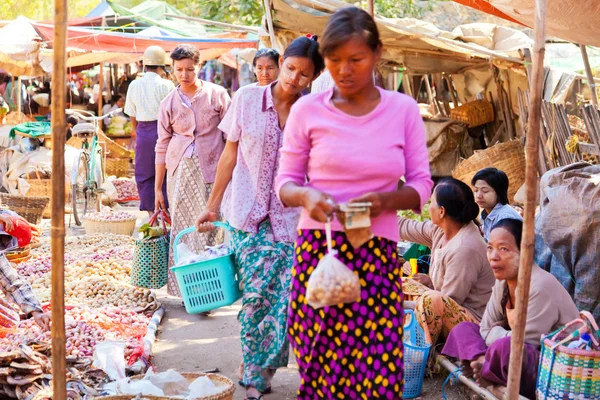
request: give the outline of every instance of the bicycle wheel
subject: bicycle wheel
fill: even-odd
[[[88,177],[88,154],[81,150],[77,155],[73,165],[72,178],[71,200],[72,206],[72,212],[76,225],[81,226],[83,217],[85,215],[87,206],[88,198],[86,184]]]

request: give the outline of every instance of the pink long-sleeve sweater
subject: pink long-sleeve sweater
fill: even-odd
[[[405,95],[380,89],[381,100],[378,106],[368,114],[358,117],[349,115],[336,108],[331,101],[333,89],[324,92],[305,96],[295,103],[286,123],[278,175],[275,189],[278,193],[283,185],[291,181],[330,194],[339,204],[371,192],[391,192],[396,190],[402,177],[405,185],[414,188],[420,196],[421,208],[429,198],[433,184],[430,173],[424,126],[416,101]],[[395,241],[399,239],[396,210],[388,210],[372,220],[372,234]],[[299,229],[324,229],[323,225],[311,219],[304,209],[299,224]],[[331,225],[334,230],[341,231],[342,227],[336,219]]]

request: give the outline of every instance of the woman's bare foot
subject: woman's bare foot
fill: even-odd
[[[462,369],[462,373],[465,377],[470,378],[472,378],[474,373],[473,369],[471,366],[471,361],[465,360],[461,360],[460,363]]]
[[[259,399],[262,394],[257,389],[253,387],[247,386],[246,389],[246,399],[250,399],[252,398]]]
[[[237,376],[239,381],[240,379],[240,382],[243,378],[244,369],[244,365],[243,361],[242,361],[237,371]]]
[[[483,387],[487,387],[490,386],[490,383],[484,380],[481,375],[483,366],[485,359],[483,355],[471,362],[470,366],[473,372],[473,378],[479,386]]]

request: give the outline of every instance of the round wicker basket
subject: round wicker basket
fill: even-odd
[[[509,202],[514,202],[514,197],[516,193],[525,181],[525,155],[523,147],[518,140],[514,140],[502,143],[481,151],[476,151],[474,155],[467,159],[461,161],[452,173],[453,177],[471,185],[471,180],[476,173],[483,168],[494,167],[505,172],[509,179],[509,191],[508,189]]]
[[[101,233],[108,233],[115,234],[132,236],[133,235],[137,219],[134,215],[132,219],[120,221],[103,221],[91,220],[85,217],[83,219],[83,225],[85,229],[86,234]]]
[[[222,392],[216,395],[206,396],[195,399],[198,400],[233,400],[233,396],[235,392],[236,388],[233,382],[228,378],[221,375],[209,373],[210,374],[200,373],[181,373],[190,383],[202,376],[207,376],[216,386],[225,388]],[[96,397],[96,399],[109,400],[132,400],[137,399],[137,395],[114,395],[110,396],[106,396]],[[153,396],[141,396],[140,399],[157,400],[170,400],[181,399],[179,398]],[[138,375],[131,378],[132,379],[140,379],[144,377],[142,375]]]

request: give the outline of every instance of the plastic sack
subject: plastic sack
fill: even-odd
[[[9,216],[12,223],[12,229],[5,229],[6,233],[16,238],[19,247],[22,248],[30,244],[32,237],[32,228],[27,220],[20,216]]]
[[[189,381],[178,372],[173,369],[170,369],[166,371],[156,374],[147,374],[145,378],[150,381],[153,385],[162,390],[165,396],[187,396],[189,393]]]
[[[359,277],[344,264],[336,258],[337,251],[333,250],[331,246],[332,241],[331,234],[331,225],[329,221],[326,225],[326,233],[328,252],[319,262],[309,279],[307,287],[306,296],[308,304],[314,308],[317,309],[327,306],[332,306],[343,303],[351,303],[360,300],[361,291]]]
[[[224,256],[228,255],[231,251],[227,245],[223,244],[215,246],[207,247],[205,251],[199,254],[195,254],[189,247],[186,243],[180,243],[177,245],[177,249],[178,259],[177,266],[193,264],[199,262]]]
[[[120,380],[126,378],[125,369],[125,364],[124,353],[126,342],[106,341],[96,344],[93,356],[93,366],[102,370],[113,380]]]
[[[156,396],[163,397],[164,395],[163,391],[155,386],[150,381],[145,379],[137,380],[132,380],[128,378],[108,383],[102,388],[103,394],[110,395],[137,395],[139,394],[147,396]]]
[[[190,391],[188,399],[192,399],[203,398],[203,397],[216,395],[221,393],[226,387],[220,386],[222,387],[216,386],[207,376],[203,376],[198,378],[191,383],[189,387]]]

